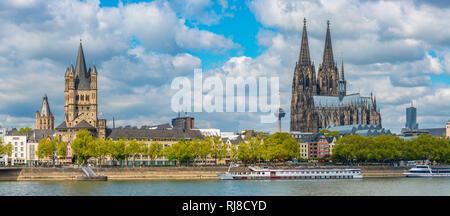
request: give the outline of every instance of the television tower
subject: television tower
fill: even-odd
[[[281,109],[281,104],[280,99],[281,101],[280,94],[280,90],[279,92],[279,106],[278,110],[275,114],[278,119],[278,132],[282,133],[281,132],[281,119],[286,116],[284,115],[286,114],[282,108]]]

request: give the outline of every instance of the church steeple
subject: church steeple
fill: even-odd
[[[306,23],[306,18],[304,18],[304,23],[302,37],[301,46],[300,51],[298,64],[301,65],[311,65],[310,54],[309,49],[307,32]]]
[[[306,18],[303,21],[303,30],[300,50],[299,59],[295,67],[293,80],[291,104],[291,118],[290,131],[314,132],[317,131],[318,127],[317,115],[312,112],[314,104],[313,96],[317,94],[317,88],[315,68],[310,58],[310,54],[308,40],[306,24]],[[307,119],[311,121],[306,121]]]
[[[331,40],[330,27],[330,23],[331,22],[327,21],[327,30],[322,64],[320,65],[318,73],[318,95],[338,96],[340,89],[338,66],[334,61],[332,46]]]
[[[78,51],[78,55],[77,57],[75,71],[77,76],[82,76],[87,77],[87,72],[85,60],[83,49],[81,41],[80,42],[80,43]]]
[[[43,98],[42,106],[41,107],[40,116],[43,117],[49,117],[51,112],[50,109],[48,102],[48,98],[46,93]]]
[[[90,89],[90,86],[89,75],[87,71],[85,59],[82,44],[80,40],[80,42],[76,63],[75,70],[75,78],[76,76],[75,88],[78,89],[82,90],[86,90]]]
[[[334,62],[333,53],[331,40],[330,29],[329,23],[330,24],[329,19],[327,22],[327,30],[325,44],[324,50],[323,61],[322,65],[326,66],[330,66],[334,65]]]
[[[344,80],[343,81],[345,80],[344,73],[344,69],[343,56],[341,59],[341,73],[340,80]]]
[[[346,97],[346,81],[344,75],[344,69],[343,56],[341,59],[341,74],[338,84],[339,82],[339,99],[342,100],[345,95]]]
[[[53,130],[54,128],[54,118],[53,114],[52,114],[49,106],[47,94],[45,94],[43,98],[43,99],[40,111],[36,111],[36,129],[40,130],[43,129],[49,129]]]

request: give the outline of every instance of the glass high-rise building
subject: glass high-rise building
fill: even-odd
[[[408,129],[413,130],[418,129],[417,117],[417,113],[416,108],[412,106],[412,103],[411,106],[412,107],[406,108],[406,122],[405,127]]]

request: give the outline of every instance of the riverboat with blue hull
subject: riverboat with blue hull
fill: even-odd
[[[402,174],[406,177],[450,177],[450,168],[431,168],[427,165],[418,165],[415,167],[410,169],[409,172]]]
[[[223,180],[290,180],[313,179],[362,179],[363,177],[362,173],[360,169],[305,169],[291,170],[271,169],[265,168],[261,169],[252,167],[249,171],[239,171],[227,172],[222,174],[218,174],[219,178]]]

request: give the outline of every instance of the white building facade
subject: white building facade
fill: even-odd
[[[0,125],[0,139],[2,144],[5,145],[4,138],[5,134],[6,136],[6,130],[7,132],[6,128],[2,128]],[[4,156],[2,155],[0,155],[0,166],[4,165]]]
[[[12,153],[10,158],[8,155],[4,155],[4,162],[5,164],[16,165],[26,164],[27,158],[26,160],[27,154],[27,138],[28,137],[19,135],[20,136],[11,135],[13,136],[7,135],[4,138],[3,143],[4,145],[8,144],[12,144]]]

